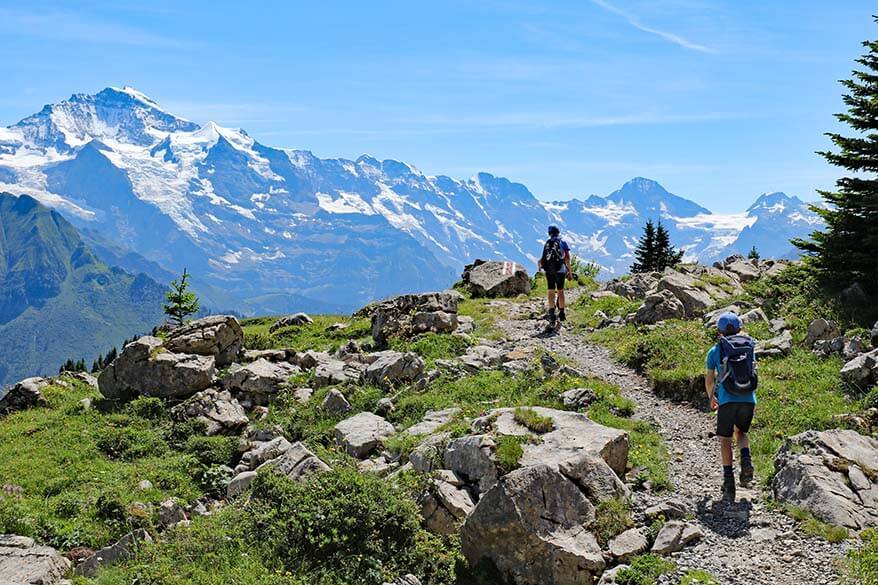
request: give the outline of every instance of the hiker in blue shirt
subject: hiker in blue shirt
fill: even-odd
[[[572,278],[570,252],[568,243],[560,238],[560,228],[551,224],[548,228],[548,239],[545,243],[542,255],[538,263],[538,269],[545,272],[548,289],[548,318],[551,329],[556,327],[556,315],[555,310],[557,301],[558,314],[557,319],[561,322],[566,320],[564,285],[566,279]]]
[[[728,312],[721,315],[717,322],[719,341],[707,352],[705,381],[706,393],[712,409],[717,411],[717,427],[716,434],[720,440],[721,456],[723,468],[723,483],[722,492],[725,500],[735,501],[735,480],[733,470],[733,434],[740,451],[740,483],[745,486],[753,480],[753,468],[750,454],[748,432],[750,428],[756,403],[756,390],[758,382],[755,361],[755,343],[753,339],[741,333],[742,323],[736,314]]]

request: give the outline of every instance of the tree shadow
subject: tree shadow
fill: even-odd
[[[697,503],[696,516],[704,527],[720,535],[731,538],[739,538],[747,535],[750,528],[750,516],[752,509],[752,503],[748,500],[741,500],[732,502],[706,497]]]

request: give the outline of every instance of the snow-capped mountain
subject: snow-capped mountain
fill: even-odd
[[[203,297],[217,307],[241,306],[252,311],[282,312],[300,307],[349,309],[375,298],[402,291],[442,288],[450,284],[465,263],[476,257],[505,257],[531,264],[539,253],[547,224],[558,223],[578,255],[600,263],[610,273],[624,272],[630,264],[632,251],[646,218],[661,219],[690,257],[707,260],[757,245],[764,257],[791,253],[785,238],[810,232],[819,220],[798,199],[765,195],[743,214],[719,216],[691,201],[671,194],[654,181],[637,177],[608,196],[558,202],[541,202],[525,186],[483,172],[468,180],[425,175],[409,164],[363,156],[355,160],[318,158],[308,151],[273,148],[258,143],[242,130],[225,128],[211,122],[202,126],[168,113],[144,94],[128,87],[106,89],[94,95],[76,94],[0,131],[0,190],[27,194],[67,215],[98,250],[123,250],[112,258],[117,264],[126,258],[165,274],[189,267]],[[782,231],[784,238],[766,236],[774,230]]]

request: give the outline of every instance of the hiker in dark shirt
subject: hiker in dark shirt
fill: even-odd
[[[549,239],[545,242],[543,251],[538,264],[538,269],[545,272],[548,288],[548,317],[551,328],[556,326],[556,319],[562,322],[566,319],[564,288],[565,280],[572,277],[570,261],[570,248],[566,241],[560,238],[560,229],[554,225],[549,225],[548,230]],[[556,305],[558,310],[556,318]]]

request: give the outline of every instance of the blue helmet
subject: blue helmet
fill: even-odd
[[[554,225],[549,225],[548,228],[548,235],[551,236],[556,236],[560,235],[560,230],[558,226]]]
[[[717,322],[717,327],[719,331],[725,334],[735,334],[739,332],[743,326],[739,316],[732,312],[726,312],[720,316]]]

